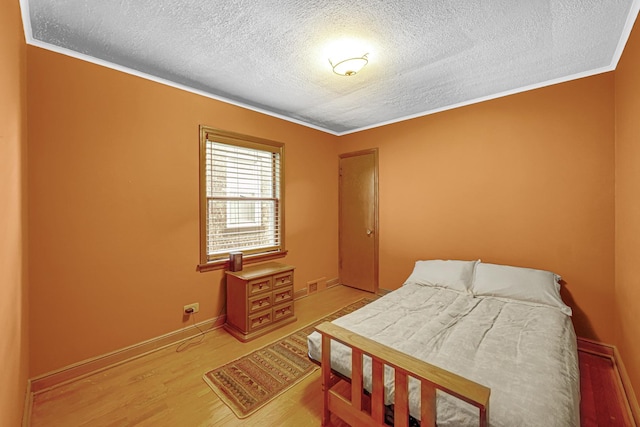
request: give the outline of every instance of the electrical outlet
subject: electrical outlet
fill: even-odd
[[[194,304],[189,304],[184,306],[183,312],[185,315],[189,315],[197,313],[199,310],[199,303],[192,303]]]

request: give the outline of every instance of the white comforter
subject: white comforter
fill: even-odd
[[[579,373],[575,333],[570,318],[556,309],[487,297],[475,297],[446,289],[408,283],[399,289],[371,303],[359,310],[334,321],[338,325],[491,388],[489,423],[491,427],[514,427],[518,426],[565,427],[579,425]],[[451,396],[437,392],[437,422],[439,426],[478,426],[478,412],[476,408]],[[351,370],[351,350],[340,344],[332,342],[332,368],[349,377]],[[419,383],[413,379],[410,383],[410,413],[419,420]],[[321,360],[321,336],[315,332],[308,337],[309,356],[317,361]],[[385,385],[387,391],[386,404],[393,403],[393,372],[386,367]],[[371,390],[371,360],[365,356],[365,388]]]

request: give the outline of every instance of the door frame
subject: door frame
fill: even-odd
[[[373,226],[374,242],[374,294],[378,294],[379,290],[379,195],[378,191],[379,181],[379,172],[378,147],[369,149],[339,154],[339,178],[338,201],[339,206],[338,231],[338,242],[339,246],[338,251],[339,263],[339,267],[338,271],[340,276],[342,269],[342,258],[341,237],[342,233],[341,224],[342,210],[341,195],[342,191],[341,180],[340,161],[345,158],[373,154],[374,158],[374,222]],[[342,285],[342,278],[339,277],[340,282]]]

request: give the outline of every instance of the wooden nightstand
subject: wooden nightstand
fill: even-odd
[[[277,328],[296,320],[294,309],[293,290],[294,266],[271,262],[255,266],[249,267],[237,272],[226,271],[227,301],[227,315],[224,327],[227,331],[240,340],[245,342],[265,334]]]

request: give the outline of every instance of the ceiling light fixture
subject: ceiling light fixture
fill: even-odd
[[[334,64],[329,58],[329,62],[333,68],[333,72],[339,75],[344,76],[352,76],[358,73],[368,62],[368,52],[360,57],[347,58],[339,61]]]

